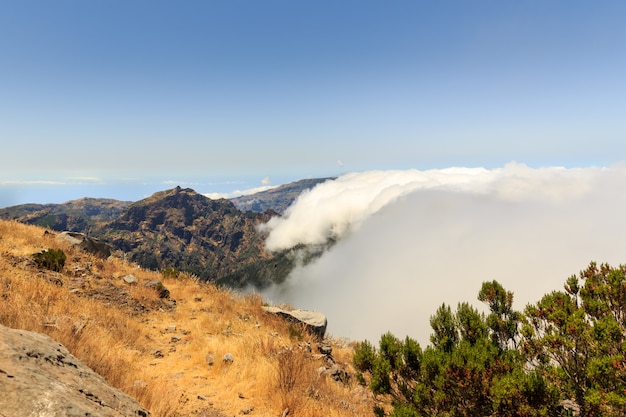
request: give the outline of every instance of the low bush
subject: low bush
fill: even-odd
[[[49,250],[44,250],[33,255],[35,262],[39,267],[51,270],[57,272],[61,272],[64,267],[66,259],[66,255],[62,250],[58,249],[47,249]]]

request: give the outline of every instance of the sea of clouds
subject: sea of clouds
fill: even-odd
[[[338,241],[316,261],[295,269],[284,284],[267,289],[263,295],[275,303],[287,302],[297,307],[322,311],[328,316],[332,336],[377,342],[381,334],[389,330],[400,338],[408,335],[417,339],[422,345],[427,344],[431,331],[428,319],[443,302],[455,308],[458,302],[466,301],[486,312],[484,307],[476,298],[482,282],[496,279],[515,295],[514,307],[520,309],[549,292],[562,289],[567,278],[585,268],[591,260],[616,265],[626,262],[626,166],[578,168],[533,168],[511,162],[501,169],[453,168],[433,170],[375,171],[346,174],[302,194],[283,215],[262,226],[268,234],[266,246],[273,251],[291,248],[300,243],[316,245],[323,244],[330,238]]]

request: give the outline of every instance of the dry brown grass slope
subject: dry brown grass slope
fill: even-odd
[[[247,411],[250,415],[281,416],[288,407],[290,416],[372,416],[373,401],[353,377],[347,385],[317,374],[323,363],[315,348],[316,344],[307,334],[262,310],[262,299],[258,296],[244,296],[200,282],[187,275],[168,278],[113,257],[103,261],[59,241],[44,229],[15,222],[0,221],[0,324],[10,327],[31,330],[47,334],[66,346],[72,353],[104,377],[111,384],[136,398],[156,416],[235,416]],[[47,248],[62,249],[68,256],[62,273],[39,268],[32,260],[32,254]],[[352,347],[337,340],[330,340],[337,363],[351,370]],[[157,292],[141,284],[159,278],[169,290],[175,303],[159,298]],[[121,278],[133,274],[140,282],[130,286]],[[235,360],[226,364],[222,359],[229,352]],[[207,365],[207,354],[214,357],[213,365]],[[307,348],[307,342],[314,346],[311,353]]]

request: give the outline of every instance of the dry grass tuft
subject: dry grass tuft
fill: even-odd
[[[156,416],[211,416],[238,415],[254,406],[253,415],[280,416],[288,408],[290,416],[372,416],[373,402],[354,381],[340,384],[318,372],[325,359],[316,352],[316,342],[304,332],[297,332],[280,318],[264,313],[260,295],[243,295],[200,282],[195,275],[182,273],[175,277],[166,277],[113,257],[103,261],[56,240],[54,235],[36,227],[0,219],[0,325],[45,333],[62,343],[74,354],[113,385],[135,397]],[[50,248],[63,250],[68,257],[61,273],[39,269],[32,260],[33,253]],[[336,362],[351,371],[352,348],[336,340],[330,340]],[[160,299],[157,292],[142,283],[159,278],[169,290],[173,301]],[[122,278],[131,273],[139,280],[137,284],[129,285]],[[228,354],[233,358],[232,362],[222,360]]]

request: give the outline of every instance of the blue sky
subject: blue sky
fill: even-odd
[[[499,167],[513,160],[531,166],[604,166],[623,162],[626,154],[626,25],[626,3],[621,1],[590,2],[586,1],[238,1],[55,1],[0,1],[0,206],[31,202],[59,202],[84,196],[134,200],[180,183],[206,193],[258,187],[267,177],[273,185],[297,179],[376,169],[441,168],[452,166]]]

